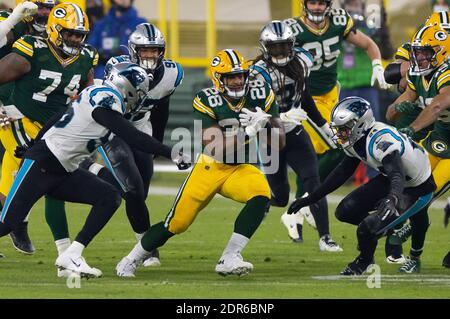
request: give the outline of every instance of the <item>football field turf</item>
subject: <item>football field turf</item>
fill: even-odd
[[[384,238],[380,243],[375,260],[381,268],[381,288],[368,289],[365,278],[340,278],[337,274],[356,256],[355,227],[338,222],[333,216],[335,204],[330,204],[330,221],[333,238],[345,249],[343,253],[325,253],[319,251],[317,232],[304,222],[304,244],[293,244],[279,220],[283,210],[273,207],[243,253],[244,259],[254,263],[254,271],[247,277],[221,277],[214,272],[214,267],[231,233],[234,221],[243,205],[217,196],[206,209],[200,213],[197,219],[187,232],[173,238],[160,250],[162,266],[158,268],[139,268],[135,279],[124,279],[117,277],[114,270],[116,264],[135,244],[134,235],[127,221],[123,204],[109,223],[84,252],[88,264],[103,270],[103,278],[80,281],[80,288],[68,288],[67,281],[56,277],[56,269],[54,265],[56,250],[48,227],[45,223],[42,200],[34,207],[30,221],[30,235],[37,249],[35,256],[25,256],[13,250],[9,237],[0,238],[0,251],[7,256],[0,260],[0,298],[219,298],[450,298],[450,270],[441,266],[442,257],[450,250],[450,231],[442,226],[443,213],[441,209],[432,209],[430,213],[432,224],[429,230],[422,262],[422,273],[415,275],[398,274],[398,265],[386,264],[384,256]],[[174,195],[151,195],[148,201],[153,223],[162,220],[172,203]],[[66,204],[72,238],[84,223],[89,207],[76,204]],[[405,253],[409,248],[409,241],[405,246]],[[162,180],[159,185],[166,185]]]

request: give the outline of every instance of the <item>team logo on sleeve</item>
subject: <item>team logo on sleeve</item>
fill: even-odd
[[[447,144],[445,142],[438,140],[434,141],[433,141],[431,145],[432,149],[437,153],[441,153],[447,150],[448,148]]]
[[[59,8],[54,11],[54,16],[57,18],[63,18],[65,17],[67,13],[65,9],[63,8]]]

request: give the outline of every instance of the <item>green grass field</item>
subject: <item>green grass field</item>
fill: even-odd
[[[450,298],[450,270],[441,266],[442,258],[450,248],[450,232],[443,227],[441,210],[434,209],[430,212],[432,224],[429,230],[422,262],[422,273],[418,275],[403,275],[398,273],[398,266],[386,264],[384,257],[384,238],[377,252],[376,260],[381,269],[381,289],[368,289],[365,277],[357,279],[334,277],[356,256],[355,227],[337,222],[333,215],[335,205],[330,205],[330,219],[333,237],[343,248],[345,252],[337,254],[319,252],[317,234],[310,226],[304,226],[304,244],[292,244],[279,220],[283,209],[273,208],[243,253],[244,258],[254,264],[254,271],[247,277],[221,277],[214,272],[215,265],[232,231],[234,221],[242,205],[220,197],[213,200],[187,232],[172,239],[161,249],[162,268],[140,268],[135,279],[123,279],[116,276],[114,269],[116,264],[135,245],[134,236],[126,218],[123,205],[105,228],[86,250],[84,255],[90,265],[102,269],[104,276],[98,279],[82,280],[80,289],[67,288],[66,280],[57,278],[55,265],[56,250],[49,230],[44,219],[42,200],[34,207],[30,221],[30,235],[37,249],[34,256],[21,255],[13,249],[9,237],[0,238],[0,251],[7,256],[0,260],[0,299],[11,298],[259,298]],[[173,196],[152,196],[148,200],[153,222],[161,221],[172,204]],[[71,235],[74,236],[84,221],[89,207],[70,203],[67,208]],[[182,175],[156,175],[152,185],[177,186]]]

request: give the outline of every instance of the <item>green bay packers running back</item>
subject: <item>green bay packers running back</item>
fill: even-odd
[[[262,81],[249,81],[249,66],[240,53],[232,49],[226,49],[218,53],[212,60],[210,69],[214,86],[200,91],[194,99],[193,104],[195,117],[202,122],[202,135],[203,151],[199,156],[194,167],[182,186],[169,213],[164,221],[152,226],[132,251],[119,262],[116,268],[118,276],[133,277],[138,266],[154,249],[161,246],[171,237],[187,230],[201,210],[205,208],[217,193],[245,205],[236,219],[233,233],[216,267],[216,272],[222,275],[236,274],[240,276],[248,274],[253,268],[252,264],[243,260],[241,253],[260,224],[264,216],[266,206],[271,198],[270,189],[264,175],[253,163],[257,163],[257,158],[252,158],[252,147],[257,146],[252,142],[267,125],[271,127],[270,143],[278,142],[280,148],[284,147],[284,131],[278,115],[278,108],[274,94],[269,85]]]
[[[26,35],[14,42],[11,53],[0,60],[0,84],[14,82],[14,89],[4,110],[11,113],[14,120],[8,129],[0,130],[1,141],[6,151],[3,158],[0,188],[0,192],[3,197],[7,195],[19,166],[20,160],[14,154],[16,147],[30,144],[44,124],[55,114],[65,111],[72,98],[79,90],[92,82],[92,71],[98,60],[98,55],[95,48],[84,44],[84,40],[89,30],[89,23],[86,15],[77,5],[66,3],[54,6],[49,14],[47,29],[48,38],[38,36]],[[56,223],[65,225],[64,203],[47,199],[46,208],[46,218],[49,224]],[[61,234],[54,234],[55,240],[60,239]]]

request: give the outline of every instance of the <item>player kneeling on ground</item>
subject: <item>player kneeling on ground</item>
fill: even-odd
[[[321,186],[307,197],[296,200],[288,210],[292,213],[303,207],[311,204],[340,187],[353,173],[361,160],[381,173],[349,194],[340,202],[335,213],[338,220],[358,226],[357,230],[358,246],[361,254],[340,273],[343,275],[362,275],[373,262],[378,238],[392,232],[393,228],[409,218],[412,226],[412,244],[409,260],[400,268],[401,272],[411,273],[420,271],[420,256],[423,250],[426,233],[429,224],[428,215],[428,207],[431,201],[435,185],[427,155],[423,148],[393,127],[380,122],[375,121],[370,104],[364,99],[357,97],[349,97],[339,102],[333,109],[331,127],[336,132],[335,141],[344,151],[347,156],[332,172]]]
[[[198,93],[193,102],[195,117],[202,122],[202,141],[204,148],[190,174],[183,184],[169,213],[164,222],[153,225],[127,256],[120,261],[116,268],[118,277],[134,277],[137,268],[153,250],[161,246],[171,237],[187,230],[201,210],[206,207],[216,193],[245,204],[234,224],[234,231],[216,267],[216,272],[222,275],[236,274],[240,276],[248,274],[253,268],[252,264],[243,260],[241,253],[260,224],[264,216],[266,207],[271,197],[270,189],[264,174],[253,163],[249,152],[257,147],[252,141],[266,125],[276,129],[271,129],[270,142],[276,154],[278,150],[274,145],[277,140],[280,149],[284,147],[284,131],[278,113],[278,108],[273,91],[267,83],[260,81],[249,81],[249,65],[236,50],[228,49],[219,52],[212,60],[211,69],[214,86],[203,90]]]
[[[130,63],[120,63],[115,66],[102,85],[93,85],[82,91],[79,97],[62,116],[56,116],[46,124],[38,136],[38,141],[23,154],[24,160],[6,200],[5,204],[0,216],[0,236],[5,236],[19,225],[33,206],[42,196],[47,195],[65,201],[90,204],[92,208],[83,227],[71,245],[56,260],[55,265],[61,270],[68,270],[85,277],[100,277],[103,272],[89,266],[82,256],[83,250],[101,230],[106,224],[120,205],[121,201],[120,192],[113,186],[87,171],[79,168],[79,164],[88,157],[114,133],[131,146],[142,151],[171,158],[171,148],[162,144],[150,136],[139,131],[123,117],[124,113],[136,111],[140,101],[148,91],[149,81],[146,72],[137,65]],[[189,160],[183,155],[177,155],[174,160],[179,165],[183,165]],[[17,153],[25,150],[19,147]]]

